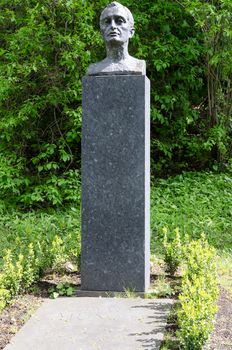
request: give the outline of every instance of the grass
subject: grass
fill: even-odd
[[[172,233],[178,226],[183,237],[187,233],[192,239],[199,238],[202,232],[204,232],[209,243],[217,249],[218,254],[217,263],[220,283],[232,294],[232,192],[232,174],[216,174],[204,172],[202,173],[189,172],[166,180],[156,180],[152,187],[151,196],[151,253],[157,256],[162,256],[163,227],[168,227]]]
[[[151,201],[151,216],[152,238],[152,251],[157,252],[157,241],[159,242],[162,235],[162,228],[167,225],[171,231],[178,227],[183,234],[188,234],[193,238],[199,238],[200,234],[204,232],[209,242],[221,251],[229,251],[232,247],[232,176],[228,174],[196,173],[190,172],[165,180],[157,180],[152,188]]]
[[[162,252],[163,227],[168,227],[172,233],[178,226],[182,235],[187,234],[192,238],[199,238],[204,231],[209,243],[216,247],[218,252],[218,268],[221,284],[232,293],[232,199],[232,174],[221,174],[189,172],[171,178],[155,180],[152,185],[151,192],[151,247],[152,259],[158,263],[160,257],[162,258]],[[9,247],[16,256],[20,247],[31,242],[51,242],[56,235],[61,237],[65,248],[60,254],[66,254],[66,258],[72,261],[77,258],[80,247],[80,208],[68,208],[63,210],[35,211],[24,213],[13,210],[9,212],[2,212],[0,218],[0,269],[1,267],[1,258]]]
[[[0,268],[2,263],[1,258],[7,249],[11,249],[13,255],[17,256],[30,243],[32,243],[39,248],[42,244],[50,245],[54,239],[55,236],[61,236],[64,248],[62,253],[66,255],[67,260],[75,261],[78,254],[78,248],[80,252],[80,210],[78,209],[70,208],[62,211],[56,210],[58,211],[53,210],[48,212],[40,211],[32,211],[27,213],[23,213],[18,211],[14,211],[2,214],[0,217]]]
[[[167,227],[169,232],[173,232],[178,227],[182,238],[187,233],[191,239],[199,238],[203,231],[209,243],[217,249],[217,265],[220,284],[232,295],[232,174],[195,173],[191,172],[166,179],[158,179],[152,183],[151,194],[151,261],[154,268],[153,272],[155,277],[153,293],[146,297],[171,297],[178,294],[180,287],[179,279],[172,280],[164,274],[163,247],[163,228]],[[55,263],[70,261],[75,263],[80,255],[80,211],[79,207],[60,210],[21,212],[12,209],[11,212],[2,211],[0,218],[0,277],[1,275],[1,265],[5,250],[10,248],[16,259],[31,242],[38,250],[38,256],[42,258],[46,257],[48,264],[45,260],[44,266],[49,266],[51,252],[55,257]],[[176,312],[175,307],[169,318],[168,332],[162,345],[162,349],[178,349],[178,340],[175,336],[176,326],[175,316]],[[133,290],[126,290],[125,295],[130,298],[135,296]],[[58,245],[57,236],[62,239],[62,244]],[[55,241],[57,244],[52,251],[52,245]],[[40,244],[45,245],[42,250]]]
[[[232,257],[231,253],[221,253],[217,258],[217,265],[218,269],[219,283],[228,291],[232,298]]]

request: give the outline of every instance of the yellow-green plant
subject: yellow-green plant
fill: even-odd
[[[80,248],[79,209],[71,208],[66,212],[50,213],[33,212],[24,214],[17,212],[13,215],[7,214],[0,217],[0,228],[2,232],[0,236],[0,272],[0,310],[4,308],[12,299],[20,293],[26,291],[34,282],[38,281],[39,277],[48,269],[59,269],[66,262],[71,262],[75,267],[79,259]]]
[[[216,255],[215,249],[209,245],[203,234],[200,240],[192,241],[184,248],[185,253],[186,269],[184,273],[182,284],[182,291],[179,297],[181,307],[177,313],[179,329],[178,334],[183,349],[192,350],[201,350],[213,329],[213,322],[217,309],[216,301],[218,296],[218,287],[215,261]]]
[[[170,239],[168,236],[168,232],[167,228],[163,228],[164,237],[163,244],[165,250],[164,251],[164,259],[166,266],[166,271],[172,275],[174,275],[180,265],[180,264],[182,260],[182,247],[180,237],[179,227],[174,230],[174,238]]]
[[[34,248],[32,243],[30,243],[24,255],[20,253],[16,259],[14,258],[11,249],[6,250],[5,254],[3,257],[3,270],[0,276],[0,311],[16,296],[22,291],[28,289],[38,276],[38,260],[35,256]]]
[[[3,258],[3,271],[1,279],[1,285],[0,287],[7,290],[12,298],[13,297],[19,293],[22,281],[23,273],[23,255],[21,254],[20,253],[16,262],[13,261],[11,250],[7,250],[5,255]]]
[[[10,295],[9,291],[4,288],[0,288],[0,312],[4,309],[6,305],[8,300],[10,300]],[[1,275],[0,277],[0,286],[1,284]]]
[[[23,269],[22,284],[22,288],[25,290],[31,286],[33,282],[37,279],[39,270],[39,265],[38,258],[36,258],[35,254],[34,247],[33,243],[30,243],[28,247],[27,255],[25,257],[24,255],[23,264]]]
[[[52,262],[52,264],[51,264],[53,268],[60,268],[62,264],[64,264],[66,259],[64,246],[62,238],[57,235],[56,235],[53,240],[52,243],[52,247],[51,245],[50,251]]]

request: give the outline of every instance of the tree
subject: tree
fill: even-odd
[[[104,45],[99,32],[99,18],[101,10],[108,4],[108,0],[23,0],[0,0],[0,184],[1,200],[28,206],[60,205],[70,202],[80,202],[81,102],[81,79],[85,74],[90,63],[104,59]],[[212,166],[216,160],[225,164],[231,156],[231,48],[231,0],[178,0],[174,1],[126,0],[122,3],[130,8],[135,17],[136,33],[130,44],[130,52],[133,56],[147,60],[147,74],[151,81],[151,145],[152,173],[159,176],[166,176],[183,170],[202,169]]]
[[[93,29],[92,22],[94,14],[93,9],[86,1],[74,0],[67,1],[59,0],[24,1],[14,0],[10,3],[5,0],[0,0],[0,36],[1,45],[0,56],[0,95],[0,188],[2,198],[19,201],[28,204],[59,204],[66,201],[77,199],[74,188],[79,188],[80,177],[78,169],[80,162],[81,114],[81,77],[85,74],[86,68],[91,60],[91,47],[98,44],[99,36]]]
[[[220,165],[225,165],[231,156],[232,116],[232,24],[232,2],[229,0],[213,0],[209,1],[197,0],[185,0],[180,2],[193,17],[195,21],[196,26],[201,29],[204,39],[205,57],[204,55],[205,71],[207,82],[207,111],[209,123],[208,126],[208,139],[204,146],[213,152],[216,151],[216,158]]]

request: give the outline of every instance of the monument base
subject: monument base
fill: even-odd
[[[120,76],[88,76],[83,79],[83,109],[82,132],[82,244],[81,265],[82,289],[89,291],[116,291],[121,292],[128,290],[143,292],[148,290],[150,281],[150,266],[149,262],[150,250],[150,123],[149,115],[150,83],[146,76],[124,75]]]
[[[94,291],[78,290],[76,294],[77,297],[100,297],[105,298],[109,297],[114,298],[122,298],[133,297],[137,298],[138,297],[142,298],[146,298],[149,293],[149,291],[147,292],[143,292],[125,291],[120,292],[110,291]]]
[[[90,297],[115,298],[139,298],[152,299],[156,299],[157,297],[157,290],[155,289],[150,288],[146,291],[142,292],[129,291],[131,290],[121,292],[109,291],[89,291],[80,289],[77,290],[76,295],[78,297]]]

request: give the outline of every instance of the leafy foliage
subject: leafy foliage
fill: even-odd
[[[75,288],[73,287],[68,283],[59,283],[54,287],[49,288],[49,290],[50,298],[55,299],[60,296],[66,296],[70,297],[74,295],[75,291]]]
[[[152,191],[151,213],[152,227],[151,248],[153,254],[160,252],[164,236],[163,227],[168,226],[167,243],[170,248],[166,253],[168,261],[175,264],[183,260],[183,255],[194,255],[190,252],[183,254],[183,243],[180,250],[179,234],[182,242],[183,236],[188,233],[191,239],[200,238],[202,230],[206,232],[208,240],[218,249],[227,251],[226,260],[216,259],[221,263],[220,272],[225,280],[231,265],[231,209],[232,205],[231,188],[231,176],[227,174],[216,175],[211,173],[187,173],[170,179],[158,181]],[[66,210],[33,211],[26,213],[13,210],[9,212],[1,211],[0,222],[0,309],[10,302],[13,295],[27,288],[49,268],[59,269],[63,262],[70,261],[79,267],[81,250],[80,241],[80,210],[69,206]],[[172,295],[173,291],[170,285],[163,283],[162,278],[157,286],[156,294],[161,295]],[[207,257],[199,254],[199,259],[203,259],[208,264]],[[205,263],[200,264],[197,259],[197,264],[203,267]],[[180,230],[174,230],[180,226]],[[197,273],[192,267],[193,273]],[[19,270],[16,269],[17,263]],[[8,281],[13,278],[12,282]]]
[[[177,303],[176,315],[178,328],[176,334],[176,338],[179,346],[172,347],[190,350],[198,350],[203,349],[206,342],[213,329],[213,324],[217,308],[216,302],[219,294],[218,283],[218,279],[216,267],[216,249],[210,246],[203,233],[199,240],[193,240],[187,235],[184,240],[180,241],[180,234],[179,229],[175,230],[173,239],[168,241],[167,228],[164,231],[164,260],[169,271],[175,272],[177,267],[181,265],[182,277],[179,299],[179,303]]]
[[[218,290],[216,268],[215,260],[216,252],[214,248],[210,247],[203,234],[200,240],[189,243],[185,248],[186,271],[183,278],[182,287],[182,291],[179,297],[181,307],[178,313],[178,319],[179,329],[178,334],[180,338],[183,349],[192,350],[197,350],[202,349],[205,343],[213,329],[213,322],[217,309],[216,301],[218,297]]]
[[[81,79],[85,74],[89,64],[104,58],[104,45],[100,37],[98,21],[101,10],[109,2],[105,0],[69,0],[13,1],[0,0],[0,43],[0,183],[1,199],[6,203],[21,205],[23,208],[47,206],[59,206],[80,201],[80,166],[81,134]],[[135,17],[136,33],[130,44],[131,55],[147,60],[147,73],[152,83],[151,105],[152,133],[152,170],[154,174],[164,175],[180,172],[185,169],[198,169],[212,166],[217,167],[216,161],[224,165],[229,164],[231,156],[231,40],[231,5],[229,0],[215,0],[210,3],[198,0],[168,1],[158,0],[154,2],[143,0],[139,2],[125,0],[124,4],[130,8]],[[216,73],[217,79],[212,79]]]
[[[0,229],[2,233],[0,240],[0,310],[4,308],[13,298],[23,291],[28,289],[34,282],[38,280],[45,271],[49,268],[56,269],[60,269],[61,265],[68,261],[74,262],[79,268],[80,254],[80,225],[79,210],[72,208],[65,212],[53,212],[46,214],[42,212],[36,212],[25,214],[18,212],[2,216],[0,222]]]
[[[231,157],[231,143],[232,127],[231,123],[232,109],[232,89],[231,85],[232,71],[232,34],[231,30],[232,12],[232,5],[231,1],[225,0],[215,0],[208,2],[200,0],[184,0],[182,3],[190,14],[194,17],[196,25],[201,29],[204,37],[205,57],[205,70],[207,82],[207,102],[208,126],[207,130],[208,134],[208,139],[204,147],[216,153],[217,159],[221,164],[226,161]]]
[[[79,201],[79,189],[80,177],[77,169],[80,161],[81,107],[81,77],[85,74],[85,70],[90,61],[90,54],[89,49],[93,42],[98,43],[98,36],[91,25],[93,14],[92,7],[84,1],[30,1],[21,2],[17,0],[13,0],[10,5],[7,1],[1,0],[0,37],[1,44],[0,59],[0,75],[1,79],[0,90],[0,126],[1,136],[0,159],[0,174],[4,174],[0,179],[0,185],[3,189],[2,198],[9,199],[8,194],[11,193],[11,201],[20,202],[26,205],[55,205],[72,201]]]
[[[176,229],[173,241],[167,242],[167,230],[165,230],[164,250],[164,260],[169,270],[173,269],[173,273],[179,264],[183,272],[181,288],[181,292],[179,296],[179,301],[176,312],[178,328],[176,334],[178,340],[179,346],[174,348],[179,348],[189,350],[199,350],[203,348],[213,329],[213,324],[217,308],[216,302],[219,294],[218,283],[218,278],[216,268],[216,249],[208,244],[204,234],[201,234],[201,238],[197,240],[193,240],[187,235],[184,240],[180,241],[179,229]]]
[[[168,227],[170,240],[173,240],[175,236],[175,228],[179,227],[182,240],[187,233],[194,239],[200,238],[201,233],[205,232],[208,242],[222,251],[230,251],[232,244],[231,238],[232,236],[232,214],[231,210],[232,206],[232,194],[231,190],[232,178],[230,174],[196,173],[190,172],[170,178],[166,180],[161,179],[157,181],[152,189],[151,200],[151,227],[152,231],[151,238],[151,247],[153,252],[157,252],[161,247],[163,239],[163,227]]]
[[[166,272],[171,273],[169,274],[174,275],[181,263],[183,259],[182,245],[181,245],[179,229],[175,229],[175,235],[173,239],[171,241],[168,237],[168,232],[167,228],[163,228],[164,236],[163,244],[164,248],[164,259],[166,266]]]
[[[203,161],[205,154],[202,147],[203,134],[199,135],[199,129],[195,127],[199,125],[200,115],[199,111],[196,107],[201,103],[204,86],[203,77],[203,67],[201,63],[204,52],[202,33],[194,26],[194,18],[176,2],[158,0],[154,2],[146,1],[135,2],[131,0],[125,0],[123,4],[130,8],[135,18],[135,35],[130,44],[130,51],[132,55],[147,61],[147,74],[151,81],[151,132],[152,140],[151,144],[152,168],[153,173],[165,174],[169,172],[178,171],[192,166],[193,160],[198,164]],[[99,1],[102,8],[107,1]],[[203,133],[204,124],[200,128]]]

